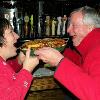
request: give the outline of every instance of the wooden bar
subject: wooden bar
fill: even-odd
[[[64,100],[65,96],[64,92],[63,91],[58,85],[54,79],[53,76],[47,76],[43,77],[35,78],[32,83],[31,87],[27,95],[25,100]]]

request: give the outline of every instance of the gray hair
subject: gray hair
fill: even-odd
[[[95,8],[92,8],[88,6],[85,6],[74,10],[71,14],[75,13],[76,12],[82,12],[83,16],[83,23],[88,25],[92,25],[97,28],[100,28],[100,13],[98,11],[97,12]]]

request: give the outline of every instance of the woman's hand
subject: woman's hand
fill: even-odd
[[[35,55],[34,57],[30,56],[30,50],[29,48],[26,52],[26,56],[24,61],[23,64],[23,69],[25,69],[29,71],[30,72],[32,72],[35,67],[39,64],[39,60]]]
[[[18,63],[21,65],[22,65],[25,59],[25,54],[24,56],[23,52],[20,51],[20,52],[17,58],[18,59]]]

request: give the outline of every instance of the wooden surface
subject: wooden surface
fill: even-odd
[[[53,77],[54,76],[46,76],[44,77],[40,77],[39,79],[39,77],[33,80],[30,90],[33,91],[44,90],[48,89],[52,89],[59,88],[59,87],[55,81]]]
[[[65,95],[61,89],[48,89],[50,90],[37,91],[33,92],[29,92],[27,98],[24,100],[64,100],[65,99]]]
[[[55,81],[53,77],[54,76],[45,76],[47,77],[42,77],[34,79],[33,81],[30,89],[29,92],[28,92],[25,100],[64,100],[65,96],[64,92],[62,90]]]

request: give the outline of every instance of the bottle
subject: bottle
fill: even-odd
[[[13,24],[14,32],[18,33],[17,32],[17,19],[14,11],[13,16],[14,14],[13,19]]]

